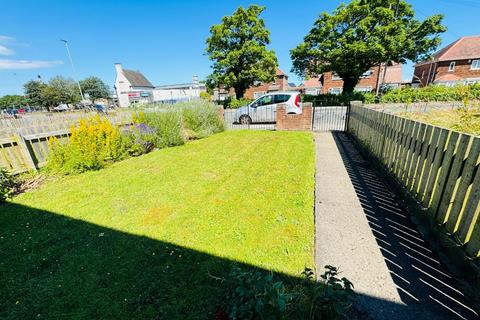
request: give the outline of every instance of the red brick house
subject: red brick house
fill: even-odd
[[[386,72],[384,65],[371,68],[371,69],[364,73],[364,74],[358,83],[355,89],[356,91],[365,92],[376,92],[378,86],[386,85],[391,86],[400,86],[402,83],[402,64],[394,64],[387,67]],[[342,92],[343,84],[343,80],[333,72],[326,72],[318,77],[314,77],[306,81],[303,86],[306,94],[324,94],[328,93],[335,94],[339,94]]]
[[[433,84],[451,86],[458,84],[467,84],[480,83],[480,36],[467,36],[459,39],[434,54],[432,58],[426,61],[416,64],[412,83],[422,86]]]
[[[384,65],[374,67],[364,73],[356,86],[355,90],[361,92],[376,92],[378,86],[386,85],[395,86],[399,86],[402,82],[402,64],[395,64],[387,67],[386,71]],[[326,72],[319,78],[323,85],[322,89],[322,93],[330,93],[337,94],[342,92],[343,84],[343,80],[334,73],[332,72]]]
[[[281,70],[277,68],[274,82],[264,84],[263,82],[257,86],[253,86],[247,89],[244,95],[245,99],[255,99],[260,96],[269,92],[280,91],[287,91],[291,88],[288,83],[288,76]]]

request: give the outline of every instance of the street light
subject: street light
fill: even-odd
[[[68,44],[68,41],[63,39],[62,39],[59,41],[64,42],[67,52],[70,62],[74,75],[75,79],[77,83],[82,100],[82,104],[84,100],[84,96],[79,82],[77,77],[76,72],[71,55]]]

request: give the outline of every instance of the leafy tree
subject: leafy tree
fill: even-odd
[[[79,102],[81,99],[77,84],[74,80],[62,77],[63,76],[56,76],[51,78],[48,84],[48,87],[41,92],[48,95],[43,97],[48,103],[50,106],[55,105],[62,103],[66,103],[71,104]]]
[[[223,86],[227,88],[234,88],[236,93],[237,98],[241,98],[248,87],[251,86],[258,81],[265,82],[273,81],[278,63],[274,50],[267,50],[267,45],[270,43],[269,32],[264,23],[264,20],[259,17],[265,8],[257,5],[251,5],[246,9],[239,7],[232,16],[224,16],[220,24],[213,25],[210,30],[211,35],[206,41],[207,47],[206,52],[213,63],[213,72],[208,79],[208,85],[218,87]]]
[[[80,81],[80,85],[84,93],[84,94],[88,94],[92,103],[94,103],[96,99],[104,98],[108,98],[110,95],[109,88],[100,78],[93,76],[92,76]]]
[[[44,101],[42,95],[42,91],[46,84],[40,81],[35,80],[31,80],[24,84],[24,90],[25,96],[28,100],[28,102],[31,106],[40,107],[44,107]]]
[[[68,79],[61,76],[56,76],[49,80],[48,85],[51,89],[56,91],[56,95],[59,99],[54,104],[65,103],[76,103],[81,100],[80,93],[78,90],[78,86],[76,82],[71,79]]]
[[[0,109],[5,109],[11,107],[25,106],[27,103],[27,101],[24,96],[18,95],[6,95],[2,97],[0,97]]]
[[[364,72],[382,63],[389,62],[405,63],[407,59],[417,61],[427,58],[436,48],[440,43],[440,33],[445,32],[447,28],[442,25],[443,15],[434,15],[422,21],[417,20],[411,5],[404,0],[352,0],[348,5],[342,4],[332,14],[322,13],[302,43],[291,51],[291,56],[293,63],[292,71],[301,76],[317,75],[329,71],[335,71],[344,81],[344,92],[352,92]]]

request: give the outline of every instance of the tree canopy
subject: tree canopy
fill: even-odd
[[[42,82],[38,80],[31,80],[24,84],[24,90],[25,96],[28,100],[28,102],[31,106],[38,107],[43,107],[45,106],[44,101],[42,95],[42,91],[46,85]]]
[[[371,68],[386,62],[404,63],[408,60],[417,61],[425,59],[437,48],[441,41],[439,35],[447,30],[442,24],[443,15],[434,15],[423,21],[416,20],[412,6],[404,0],[352,0],[348,5],[342,4],[331,14],[323,12],[316,21],[312,29],[305,37],[303,42],[291,51],[291,56],[293,63],[292,71],[299,75],[304,77],[316,75],[330,71],[336,72],[344,81],[344,92],[352,92],[362,75]]]
[[[12,107],[26,106],[27,104],[27,100],[24,96],[18,95],[7,95],[0,97],[0,109],[4,109]]]
[[[236,93],[237,98],[241,98],[248,87],[252,86],[257,82],[268,82],[274,79],[278,62],[274,51],[267,48],[267,46],[270,42],[270,34],[268,30],[265,26],[264,20],[259,16],[266,8],[256,5],[252,5],[245,9],[240,7],[235,11],[233,15],[223,17],[221,23],[211,27],[210,31],[211,35],[206,41],[207,45],[206,53],[213,62],[213,73],[209,76],[208,81],[209,86],[230,88],[234,88]]]
[[[97,99],[104,98],[108,98],[110,95],[109,88],[100,78],[93,76],[92,76],[80,81],[80,85],[82,89],[84,94],[88,94],[90,99],[93,104]]]

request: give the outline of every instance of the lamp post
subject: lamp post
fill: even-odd
[[[84,100],[84,96],[79,82],[77,77],[76,72],[71,55],[68,44],[68,41],[63,39],[59,40],[62,42],[64,42],[67,52],[69,59],[74,75],[75,79],[77,83],[82,100],[82,104]]]

